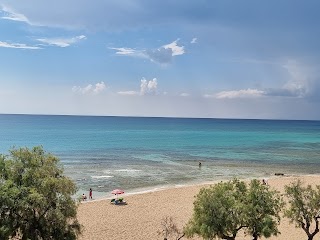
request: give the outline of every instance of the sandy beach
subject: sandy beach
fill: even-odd
[[[81,203],[78,209],[78,218],[83,227],[83,232],[79,239],[84,240],[98,240],[149,239],[157,239],[162,240],[163,236],[157,234],[157,231],[161,230],[161,222],[166,216],[172,217],[177,226],[181,228],[186,224],[192,215],[193,211],[193,204],[195,197],[201,188],[209,186],[209,184],[174,188],[159,191],[133,195],[123,195],[128,205],[112,205],[108,199],[94,201],[89,201]],[[268,184],[273,188],[281,192],[285,191],[283,187],[296,179],[301,179],[304,183],[314,185],[320,185],[320,175],[308,175],[302,176],[284,175],[286,176],[273,177],[268,179]],[[287,240],[287,239],[296,240],[307,239],[306,235],[303,230],[290,224],[287,219],[282,219],[279,229],[282,234],[268,239],[272,239]],[[236,239],[251,239],[250,236],[239,235]],[[202,238],[192,238],[196,240]]]

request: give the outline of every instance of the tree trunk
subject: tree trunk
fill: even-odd
[[[258,236],[255,232],[253,235],[253,240],[257,240],[258,238]]]
[[[307,234],[308,238],[308,240],[313,240],[313,238],[319,231],[318,224],[316,221],[316,228],[313,233],[310,233],[309,231],[309,227],[305,228],[304,229]]]

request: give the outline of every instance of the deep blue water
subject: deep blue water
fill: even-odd
[[[116,117],[74,116],[17,115],[0,115],[0,153],[7,154],[9,149],[13,147],[29,147],[42,145],[45,150],[58,156],[65,167],[65,173],[76,181],[80,189],[87,189],[91,187],[103,193],[107,192],[116,187],[124,188],[130,191],[137,191],[149,188],[214,180],[224,178],[262,176],[270,175],[277,171],[288,173],[320,173],[320,121],[251,120],[210,119],[160,118]],[[202,161],[202,168],[198,168],[198,161]]]

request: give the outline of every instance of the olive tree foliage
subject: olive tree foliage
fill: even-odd
[[[292,223],[295,223],[296,227],[303,229],[307,235],[308,240],[312,240],[315,235],[319,232],[319,221],[320,217],[319,213],[320,209],[320,185],[313,188],[309,185],[305,187],[300,180],[298,180],[285,187],[285,191],[288,198],[289,207],[285,212],[285,216],[289,218]]]
[[[280,212],[284,205],[284,203],[280,195],[277,191],[271,190],[269,186],[263,184],[255,179],[250,182],[246,196],[246,205],[244,215],[245,213],[245,223],[246,227],[245,231],[247,235],[251,235],[253,238],[255,240],[262,236],[267,238],[280,233],[278,230],[278,226],[280,222]]]
[[[205,239],[211,239],[218,238],[231,240],[235,238],[239,230],[245,227],[244,216],[243,212],[245,208],[244,199],[247,189],[245,184],[237,180],[233,180],[235,181],[223,182],[213,185],[208,188],[202,188],[196,198],[194,205],[194,211],[193,216],[184,229],[187,237],[191,237],[195,234],[201,236]]]
[[[192,217],[184,229],[187,237],[189,237],[195,234],[201,236],[205,239],[212,239],[217,238],[231,240],[235,239],[239,231],[243,229],[246,235],[251,235],[255,240],[262,236],[267,238],[273,235],[277,235],[279,232],[277,228],[280,220],[280,212],[283,206],[283,200],[278,192],[270,190],[269,186],[263,185],[257,180],[252,180],[250,184],[234,179],[236,180],[219,183],[208,188],[202,188],[196,198],[194,205],[194,212]]]
[[[76,193],[76,186],[71,180],[63,175],[63,171],[58,158],[45,152],[42,147],[35,147],[31,149],[25,148],[15,149],[11,150],[9,156],[0,155],[0,239],[7,239],[11,237],[23,239],[37,240],[42,239],[62,239],[71,240],[76,239],[80,233],[81,227],[76,218],[77,205],[71,196]]]

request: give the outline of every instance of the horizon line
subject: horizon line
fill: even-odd
[[[102,117],[123,118],[162,118],[175,119],[173,118],[180,119],[202,119],[223,120],[242,120],[273,121],[316,121],[314,122],[320,121],[320,120],[304,119],[289,119],[263,118],[235,118],[215,117],[185,117],[165,116],[143,116],[135,115],[137,116],[123,115],[93,115],[87,114],[89,115],[81,114],[47,114],[27,113],[0,113],[0,115],[13,115],[34,116],[59,116],[64,117],[62,116],[69,117]]]

